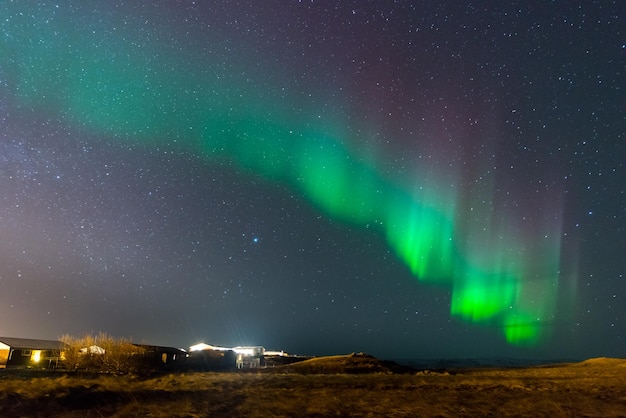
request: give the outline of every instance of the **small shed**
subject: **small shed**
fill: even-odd
[[[62,352],[66,345],[62,341],[31,339],[8,337],[0,337],[0,368],[56,368],[61,358]]]

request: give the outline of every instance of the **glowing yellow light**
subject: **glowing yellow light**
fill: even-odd
[[[40,361],[41,357],[41,350],[33,350],[32,353],[31,360],[36,363]]]

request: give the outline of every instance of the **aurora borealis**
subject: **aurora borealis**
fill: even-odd
[[[617,32],[618,7],[589,7],[601,23],[592,23],[581,10],[495,4],[490,7],[398,3],[354,2],[156,2],[152,5],[122,2],[25,3],[6,1],[2,3],[0,70],[5,126],[2,139],[3,207],[0,232],[9,238],[0,250],[2,280],[10,291],[2,297],[3,316],[37,318],[28,305],[45,305],[47,313],[75,319],[54,321],[59,333],[93,329],[181,346],[186,338],[234,346],[265,338],[287,350],[309,350],[311,340],[339,339],[336,348],[312,344],[319,350],[377,350],[386,355],[437,355],[436,346],[479,337],[493,342],[458,350],[442,349],[444,355],[546,352],[565,335],[579,338],[581,285],[590,278],[586,225],[600,196],[580,197],[592,188],[584,175],[603,166],[603,181],[617,181],[624,164],[614,157],[623,141],[624,116],[617,111],[624,49]],[[32,296],[31,286],[43,286],[60,300]],[[615,298],[621,273],[617,264],[609,274]],[[623,186],[612,211],[614,223],[623,209]],[[604,84],[589,81],[598,64]],[[609,159],[589,156],[591,144]],[[403,348],[385,352],[387,340]],[[587,24],[602,32],[589,38]],[[598,60],[588,60],[582,54],[596,53]],[[580,19],[578,30],[565,23]],[[436,340],[423,346],[422,335]],[[119,323],[130,315],[137,323]],[[284,331],[272,324],[289,322]]]

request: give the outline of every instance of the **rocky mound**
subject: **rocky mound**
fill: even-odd
[[[387,361],[378,359],[373,356],[363,353],[353,353],[346,355],[342,355],[318,357],[287,365],[281,367],[281,371],[288,372],[306,374],[355,374],[378,373],[411,373],[416,371],[414,369],[404,366],[399,365],[392,361]]]
[[[591,358],[578,363],[573,364],[573,366],[582,367],[626,367],[626,359],[601,357],[596,358]]]

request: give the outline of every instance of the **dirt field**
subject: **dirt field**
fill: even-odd
[[[594,359],[575,364],[517,369],[475,369],[432,372],[391,373],[387,364],[376,360],[347,356],[336,356],[301,363],[283,368],[267,369],[254,373],[229,372],[223,373],[187,373],[169,374],[145,378],[103,375],[92,376],[25,371],[19,372],[0,370],[0,416],[5,417],[228,417],[450,417],[466,416],[505,417],[509,416],[560,417],[626,417],[626,360],[610,359]]]

